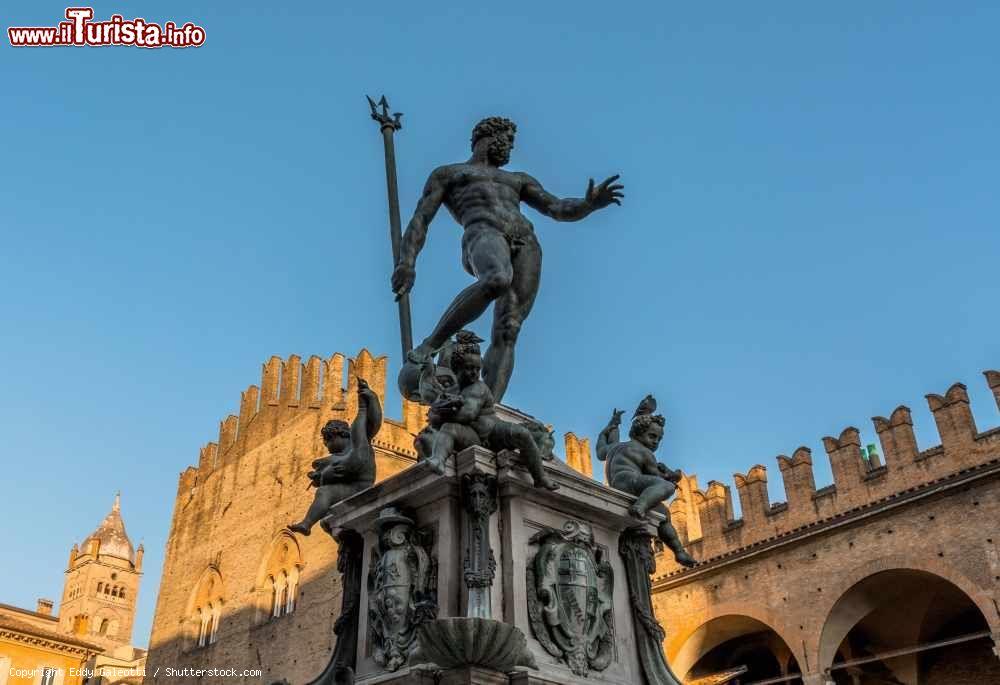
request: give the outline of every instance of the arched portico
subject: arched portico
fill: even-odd
[[[713,616],[677,640],[672,640],[673,649],[668,650],[671,664],[676,673],[685,680],[704,676],[733,667],[746,666],[750,670],[742,677],[748,682],[799,672],[800,652],[794,649],[794,642],[785,637],[790,634],[780,620],[762,608],[742,605],[719,606]]]
[[[939,560],[916,562],[896,557],[869,562],[844,577],[837,585],[813,647],[819,669],[838,685],[878,685],[885,683],[908,685],[935,685],[957,681],[956,662],[961,662],[964,669],[972,668],[986,682],[1000,681],[1000,663],[992,655],[990,634],[997,631],[995,611],[980,588]]]

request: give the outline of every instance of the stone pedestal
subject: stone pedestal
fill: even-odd
[[[656,526],[639,524],[626,513],[632,497],[584,477],[558,461],[547,462],[548,475],[561,487],[556,491],[537,489],[516,453],[469,448],[448,462],[444,474],[438,474],[422,462],[333,507],[322,525],[341,538],[351,530],[363,539],[356,561],[360,562],[356,656],[353,666],[357,684],[407,683],[548,685],[582,683],[597,685],[673,685],[665,676],[648,676],[651,643],[662,661],[655,633],[632,610],[635,579],[641,576],[648,603],[648,577],[636,572],[636,553],[620,554],[621,539],[637,540],[648,550]]]

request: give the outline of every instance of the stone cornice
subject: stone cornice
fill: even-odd
[[[87,658],[96,653],[100,653],[101,649],[95,645],[87,646],[57,639],[39,636],[16,630],[0,627],[0,640],[6,640],[43,648],[71,655],[75,655]]]

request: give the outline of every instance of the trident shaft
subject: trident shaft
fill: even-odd
[[[386,179],[389,209],[390,233],[393,261],[393,269],[398,262],[401,242],[401,231],[394,145],[394,132],[401,129],[400,112],[390,115],[388,102],[383,94],[378,103],[366,96],[370,106],[372,119],[379,123],[384,144]],[[401,343],[404,363],[412,347],[412,332],[409,294],[403,294],[398,300]]]

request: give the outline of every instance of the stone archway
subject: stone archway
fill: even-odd
[[[885,568],[884,562],[875,566],[872,573],[859,579],[852,573],[853,583],[837,595],[824,620],[817,647],[820,668],[837,685],[959,685],[1000,681],[1000,662],[992,657],[991,625],[976,600],[949,578],[923,569],[909,568]]]
[[[713,617],[696,628],[685,638],[670,661],[676,673],[685,680],[699,678],[740,666],[746,666],[748,670],[742,679],[749,682],[783,676],[800,672],[798,656],[791,646],[778,630],[760,617],[751,616],[746,613],[726,613]]]

